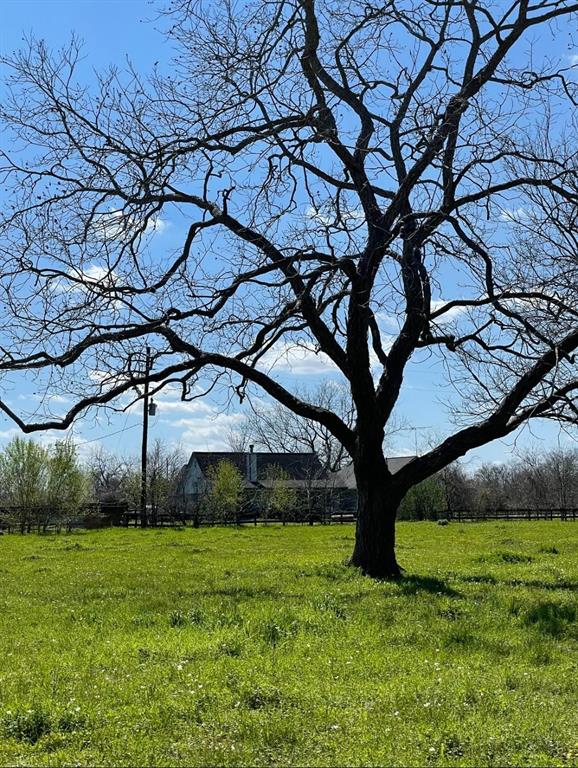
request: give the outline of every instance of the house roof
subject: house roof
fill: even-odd
[[[226,461],[233,463],[244,477],[246,477],[248,459],[253,456],[256,464],[256,478],[258,482],[266,481],[268,476],[276,468],[281,468],[288,476],[291,481],[307,481],[314,478],[318,479],[324,476],[324,470],[316,454],[312,453],[237,452],[206,452],[194,451],[190,457],[196,459],[204,476],[211,468],[221,462]]]
[[[356,481],[354,472],[353,463],[350,463],[332,475],[332,484],[334,488],[351,489],[356,489]],[[387,465],[391,473],[394,474],[414,459],[414,456],[405,456],[401,457],[391,457],[386,459]]]

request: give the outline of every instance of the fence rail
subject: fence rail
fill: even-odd
[[[472,511],[473,510],[454,510],[437,513],[438,519],[443,518],[460,522],[500,520],[551,520],[576,521],[578,518],[578,508],[556,508],[552,509],[546,508],[503,508],[503,509]]]

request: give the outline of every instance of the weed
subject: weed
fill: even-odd
[[[488,554],[484,554],[478,558],[478,562],[491,564],[492,563],[501,564],[499,563],[514,564],[530,563],[535,559],[531,556],[511,551],[498,551]]]
[[[59,732],[66,733],[75,732],[84,729],[87,723],[87,717],[78,710],[74,709],[63,712],[57,719],[57,728]]]
[[[179,609],[177,609],[172,611],[169,617],[169,624],[171,627],[178,628],[186,626],[188,623],[186,613]]]
[[[552,554],[556,555],[560,553],[560,551],[557,547],[553,546],[545,546],[543,545],[537,550],[541,553],[548,554]]]
[[[479,640],[469,628],[466,624],[456,624],[445,634],[444,643],[446,647],[458,646],[467,647],[473,647],[479,644]]]
[[[254,710],[261,709],[267,707],[279,707],[282,699],[280,691],[276,687],[264,685],[251,689],[244,690],[241,695],[241,701],[242,705],[249,709]]]
[[[556,603],[549,601],[542,601],[528,609],[524,618],[524,623],[529,626],[535,626],[541,633],[555,637],[560,637],[566,633],[570,626],[576,622],[577,614],[577,610],[576,605],[564,603]]]
[[[332,614],[335,618],[343,620],[347,618],[347,613],[343,602],[335,596],[331,594],[325,594],[320,597],[315,599],[313,602],[313,607],[317,610],[321,612]]]
[[[6,711],[0,721],[1,732],[4,738],[34,744],[42,737],[51,732],[52,728],[51,718],[48,712],[39,707],[35,707],[30,709],[21,709],[14,711]]]
[[[299,624],[291,615],[280,613],[280,614],[267,617],[257,622],[256,632],[259,638],[265,643],[274,647],[290,638],[294,637],[298,630]]]

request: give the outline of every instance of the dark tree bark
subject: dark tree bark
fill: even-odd
[[[358,495],[358,504],[354,551],[350,561],[352,565],[360,568],[364,574],[377,578],[397,578],[401,576],[401,570],[396,558],[395,539],[395,526],[398,509],[402,497],[391,481],[382,474],[373,474],[383,470],[378,459],[375,463],[368,462],[364,467],[356,467]]]
[[[578,15],[578,2],[543,0],[488,4],[480,0],[367,2],[363,0],[276,0],[244,4],[174,0],[168,13],[169,35],[179,52],[174,62],[149,76],[112,69],[86,88],[77,82],[78,44],[52,56],[41,41],[3,61],[9,75],[0,116],[8,140],[0,158],[0,177],[10,196],[0,216],[0,289],[5,317],[0,349],[0,374],[39,375],[38,389],[46,384],[42,415],[30,421],[2,396],[0,410],[25,431],[67,428],[90,407],[128,407],[129,393],[145,382],[137,364],[143,347],[150,345],[155,363],[148,381],[155,398],[167,386],[179,386],[184,401],[221,388],[244,399],[259,392],[329,434],[353,460],[361,500],[353,563],[372,576],[398,576],[394,536],[395,510],[407,490],[471,450],[510,434],[531,419],[577,420],[578,148],[578,85],[570,59],[527,50],[532,39],[552,39],[562,52]],[[447,404],[454,422],[439,443],[391,477],[384,458],[383,439],[395,418],[410,364],[434,365],[464,398]],[[280,361],[296,350],[322,362],[349,390],[352,422],[328,402],[316,403],[278,374]],[[167,217],[184,225],[179,248],[147,247]],[[59,389],[74,403],[62,414],[49,397]]]

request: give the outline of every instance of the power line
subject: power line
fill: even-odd
[[[99,437],[88,440],[81,441],[76,443],[76,445],[83,445],[87,444],[108,438],[125,432],[135,428],[140,424],[135,424],[128,427],[124,427],[121,429],[111,433],[104,435],[99,436]]]

